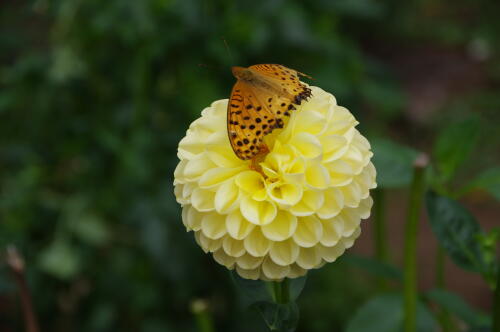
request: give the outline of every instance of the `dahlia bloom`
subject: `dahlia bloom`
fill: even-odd
[[[201,116],[191,124],[178,148],[179,163],[175,171],[175,193],[177,200],[182,206],[182,219],[187,231],[193,231],[196,241],[204,251],[212,253],[215,260],[229,269],[235,269],[240,276],[249,279],[278,280],[302,276],[309,270],[334,261],[349,247],[360,234],[360,221],[369,217],[373,201],[369,195],[369,190],[376,187],[376,171],[370,160],[372,156],[369,143],[355,127],[358,123],[347,109],[337,105],[334,96],[317,87],[312,87],[312,98],[296,108],[283,129],[276,129],[263,139],[270,151],[260,163],[261,171],[250,169],[251,162],[238,159],[230,146],[226,126],[227,99],[216,101],[202,111]]]

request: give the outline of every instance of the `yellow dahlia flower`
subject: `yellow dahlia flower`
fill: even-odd
[[[241,277],[250,279],[277,280],[302,276],[309,270],[334,261],[349,247],[360,234],[360,221],[369,217],[372,204],[369,190],[376,187],[376,171],[370,160],[372,156],[369,143],[355,127],[358,123],[347,109],[337,105],[334,96],[317,87],[312,87],[312,98],[294,111],[284,129],[276,129],[263,139],[270,151],[260,164],[261,172],[250,169],[251,161],[243,161],[236,157],[230,145],[226,128],[227,99],[217,101],[202,111],[201,116],[191,124],[178,149],[179,163],[175,171],[175,193],[177,200],[182,206],[182,220],[188,231],[193,231],[197,242],[206,253],[211,252],[215,260],[229,269],[234,269]]]

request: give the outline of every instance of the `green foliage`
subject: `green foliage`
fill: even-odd
[[[382,188],[394,188],[407,186],[411,183],[413,168],[413,164],[417,156],[417,152],[410,148],[385,139],[372,139],[371,141],[373,153],[374,153],[373,162],[377,170],[377,184]]]
[[[434,233],[437,237],[441,246],[446,250],[455,263],[465,269],[482,274],[491,284],[494,280],[496,267],[495,262],[488,258],[480,243],[480,237],[484,234],[474,217],[463,207],[458,202],[446,197],[438,195],[434,192],[428,192],[426,196],[426,203],[428,216]]]
[[[486,170],[481,173],[473,180],[468,185],[466,189],[469,190],[476,189],[480,189],[484,190],[488,192],[492,195],[498,200],[500,200],[500,167],[495,167],[490,169]]]
[[[463,121],[451,124],[442,131],[437,139],[433,153],[436,159],[437,166],[440,173],[440,177],[442,181],[448,181],[454,174],[460,165],[467,159],[478,140],[480,132],[480,120],[476,117],[471,117]]]
[[[466,323],[472,328],[486,327],[491,325],[491,318],[486,314],[474,309],[467,304],[461,297],[454,293],[440,289],[435,289],[426,293],[425,296],[430,300],[438,304],[443,308],[454,314]]]
[[[402,330],[403,324],[403,297],[399,294],[384,294],[373,298],[363,305],[356,313],[347,326],[346,332],[360,332],[364,331],[383,332],[397,332]],[[419,303],[417,307],[417,322],[416,331],[422,332],[427,331],[435,331],[436,327],[436,323],[429,311],[423,304]]]
[[[375,276],[398,281],[402,281],[403,276],[401,270],[395,266],[391,264],[380,261],[369,257],[365,257],[353,254],[347,254],[342,258],[342,261],[354,267],[365,270],[367,272]]]

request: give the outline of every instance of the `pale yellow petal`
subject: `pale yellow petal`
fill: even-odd
[[[264,237],[260,228],[261,227],[255,227],[251,233],[244,239],[244,246],[246,251],[253,256],[257,257],[261,257],[267,254],[270,249],[272,245],[272,241],[271,241]]]
[[[299,254],[299,246],[290,239],[288,240],[274,243],[269,253],[269,256],[273,261],[275,263],[282,266],[289,265],[295,262]]]
[[[291,183],[275,182],[267,187],[267,192],[270,198],[276,202],[280,204],[287,205],[294,205],[299,202],[302,197],[303,192],[302,187],[296,184]]]
[[[300,252],[298,257],[296,261],[296,264],[300,267],[304,269],[310,269],[314,268],[320,264],[321,262],[321,256],[316,246],[315,247],[307,248],[300,248]]]
[[[305,217],[298,217],[298,223],[297,228],[293,235],[293,239],[296,243],[302,247],[311,247],[317,244],[320,240],[323,234],[323,227],[321,221],[317,217],[313,216],[309,216]]]
[[[227,214],[227,213],[236,209],[239,202],[238,197],[239,199],[239,189],[233,181],[227,181],[221,185],[217,190],[215,197],[215,201],[214,203],[216,211],[222,214]]]
[[[227,255],[223,249],[219,249],[213,253],[213,258],[214,256],[215,261],[229,269],[233,269],[234,267],[235,262],[235,258],[229,255]]]
[[[282,266],[275,263],[268,257],[267,257],[264,261],[262,265],[262,272],[266,278],[267,277],[270,280],[280,280],[286,277],[290,270],[290,266]]]
[[[222,246],[226,254],[231,256],[234,257],[239,257],[245,254],[246,250],[245,252],[244,244],[242,240],[236,240],[228,236],[225,236],[223,240]]]
[[[206,237],[214,240],[219,239],[224,236],[227,232],[225,225],[225,216],[217,213],[204,213],[201,223],[201,230]]]
[[[277,209],[276,205],[272,202],[264,201],[257,201],[248,196],[241,199],[240,210],[243,216],[249,221],[257,225],[265,225],[273,221],[277,213]]]
[[[291,237],[295,231],[297,226],[297,217],[285,211],[280,210],[272,222],[261,227],[262,232],[265,237],[270,240],[275,241],[282,241],[287,239]]]
[[[252,270],[258,267],[263,263],[264,257],[256,257],[247,253],[237,258],[236,259],[236,264],[241,268],[247,270]]]
[[[297,216],[305,216],[314,214],[318,210],[323,206],[324,202],[324,196],[323,191],[317,190],[305,190],[300,201],[295,205],[291,207],[290,212]]]
[[[319,209],[317,211],[318,216],[323,219],[329,219],[334,217],[341,211],[344,206],[344,197],[342,193],[339,189],[333,187],[324,191],[324,199],[322,207]]]
[[[255,225],[249,222],[241,215],[240,211],[237,210],[227,215],[226,220],[226,227],[229,235],[233,238],[237,240],[242,240],[247,237],[250,232],[254,229]]]
[[[191,202],[194,208],[201,212],[208,212],[214,210],[214,205],[215,193],[212,191],[203,189],[198,187],[193,190],[191,197]]]

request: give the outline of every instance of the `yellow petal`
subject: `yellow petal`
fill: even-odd
[[[352,181],[354,173],[350,165],[346,162],[342,160],[335,160],[335,161],[325,164],[326,168],[328,169],[331,180],[331,186],[341,186],[348,185]]]
[[[296,229],[297,225],[297,217],[285,211],[280,210],[272,222],[261,227],[262,232],[267,239],[274,241],[282,241],[287,239],[292,236]]]
[[[240,211],[237,210],[227,215],[226,220],[226,227],[228,232],[231,237],[237,240],[242,240],[249,235],[255,226],[255,225],[249,222],[241,215]]]
[[[305,178],[308,185],[313,188],[320,189],[324,189],[329,186],[331,181],[329,172],[325,167],[318,162],[311,162],[307,167],[305,174]]]
[[[345,252],[345,248],[344,243],[340,242],[334,246],[329,247],[320,245],[318,249],[323,260],[330,263],[333,262]]]
[[[355,230],[359,227],[361,219],[359,215],[357,213],[355,209],[344,209],[340,215],[337,217],[341,219],[343,223],[342,236],[347,237],[353,234]]]
[[[249,197],[244,197],[241,199],[240,210],[243,216],[250,222],[257,225],[265,225],[273,221],[276,215],[277,211],[276,205],[271,202],[265,201],[257,201]]]
[[[253,171],[247,170],[249,171],[244,171],[239,174],[235,179],[235,183],[243,190],[248,193],[253,193],[260,190],[265,189],[265,183],[264,179],[260,173]]]
[[[305,216],[314,214],[323,205],[324,201],[324,195],[322,191],[318,190],[305,190],[300,201],[295,205],[291,207],[290,212],[297,216]]]
[[[270,280],[280,280],[286,277],[289,271],[290,271],[290,267],[288,266],[283,266],[276,264],[268,257],[264,260],[264,261],[262,265],[262,272],[266,278],[267,277]]]
[[[285,205],[294,205],[299,202],[302,197],[302,187],[296,184],[286,183],[280,182],[276,182],[267,187],[267,191],[269,196],[276,202]]]
[[[297,265],[304,269],[311,269],[317,267],[321,262],[321,256],[318,251],[317,247],[313,247],[309,248],[300,248],[300,252],[296,262]]]
[[[236,264],[241,268],[247,270],[252,270],[260,266],[264,258],[262,257],[256,257],[247,253],[237,258],[236,259]]]
[[[208,158],[205,154],[201,154],[194,159],[189,160],[185,166],[183,174],[185,179],[188,181],[195,181],[199,179],[204,173],[211,169],[215,166]]]
[[[255,227],[251,233],[244,239],[244,246],[246,251],[251,255],[257,257],[261,257],[267,254],[270,249],[273,243],[264,237],[259,227]]]
[[[365,219],[369,218],[372,206],[373,206],[373,200],[369,195],[367,198],[362,200],[356,210],[357,214],[362,218],[360,219]]]
[[[292,137],[289,144],[296,148],[300,155],[306,158],[311,159],[316,158],[321,155],[323,151],[321,143],[314,135],[304,132],[300,132]]]
[[[215,261],[229,269],[233,269],[234,267],[235,262],[235,258],[226,254],[224,250],[220,249],[219,249],[213,253],[213,258],[214,256]]]
[[[222,238],[221,238],[214,240],[209,238],[204,235],[203,235],[202,231],[198,231],[196,232],[195,233],[195,239],[199,246],[202,248],[205,253],[212,252],[213,252],[219,249],[222,245]]]
[[[318,218],[314,216],[309,216],[305,217],[298,217],[298,223],[297,228],[293,235],[294,242],[303,247],[311,247],[317,244],[321,238],[323,234],[323,229],[322,224]]]
[[[308,271],[300,267],[296,264],[292,264],[291,266],[290,264],[290,270],[287,276],[289,278],[296,278],[304,276],[307,272]]]
[[[244,245],[242,240],[236,240],[228,236],[224,237],[222,246],[226,254],[233,257],[239,257],[245,254],[245,250]]]
[[[194,208],[191,205],[184,207],[182,211],[182,216],[183,222],[187,229],[188,230],[190,230],[197,231],[201,229],[201,223],[203,215]]]
[[[323,162],[326,163],[336,160],[342,157],[347,151],[349,147],[346,140],[343,136],[337,135],[332,135],[328,136],[324,136],[320,138],[321,143],[323,147]]]
[[[362,194],[361,189],[359,185],[356,181],[352,181],[349,185],[345,186],[339,188],[341,191],[344,198],[344,204],[345,206],[354,208],[358,206],[361,199]]]
[[[341,238],[343,233],[343,228],[344,224],[342,219],[337,218],[333,218],[327,220],[319,219],[322,223],[323,229],[323,234],[320,243],[326,246],[333,246],[337,244]]]
[[[204,213],[201,223],[201,230],[206,237],[213,240],[218,239],[225,235],[227,231],[225,224],[225,216],[221,215],[217,213]]]
[[[194,208],[195,207],[198,211],[202,212],[206,212],[214,210],[214,205],[215,193],[209,190],[206,190],[201,188],[197,188],[193,190],[191,197],[191,202]]]
[[[344,205],[344,197],[342,193],[339,189],[335,188],[329,188],[324,191],[324,202],[321,208],[317,212],[318,216],[323,219],[329,219],[334,217],[343,209]]]
[[[239,173],[244,169],[244,165],[240,167],[232,168],[213,168],[204,173],[201,177],[199,181],[199,186],[202,188],[212,188],[219,185],[228,180],[232,178]]]
[[[318,135],[324,130],[326,125],[326,121],[325,117],[321,114],[317,112],[306,112],[302,111],[300,112],[296,112],[296,116],[293,120],[293,128],[292,132],[295,134],[300,133],[309,133],[314,135]]]
[[[222,214],[226,214],[231,211],[237,208],[239,193],[239,189],[233,181],[227,181],[220,186],[217,190],[215,197],[215,201],[214,203],[216,211]]]
[[[285,240],[287,241],[275,242],[269,253],[269,256],[273,261],[275,263],[282,266],[289,265],[295,262],[299,254],[299,246],[291,240]]]
[[[352,247],[352,246],[361,233],[361,229],[358,227],[353,233],[351,236],[342,239],[342,242],[346,249]]]
[[[258,268],[250,270],[243,269],[238,266],[236,266],[236,270],[239,275],[243,278],[252,280],[256,280],[259,279],[260,275],[260,268]]]

